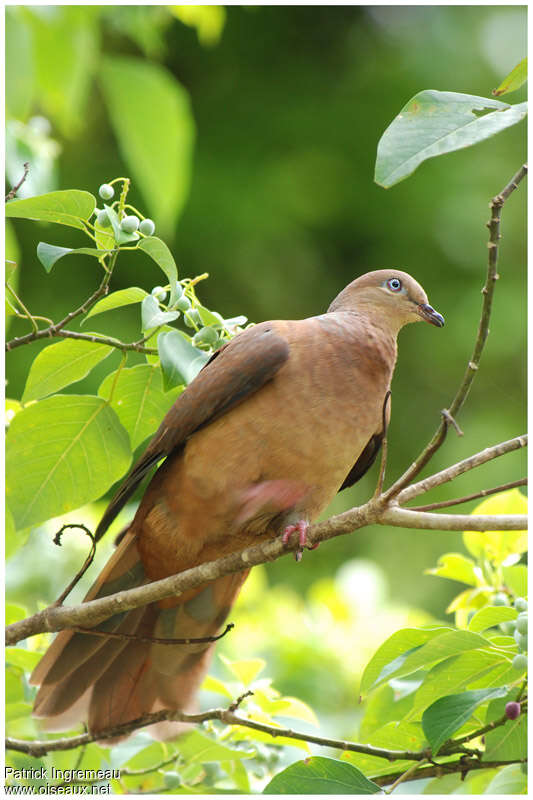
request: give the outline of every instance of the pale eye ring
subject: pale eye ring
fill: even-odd
[[[402,282],[397,278],[392,278],[387,281],[387,285],[390,290],[394,292],[398,292],[401,291],[402,287]]]

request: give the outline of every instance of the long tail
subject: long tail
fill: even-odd
[[[164,708],[187,711],[192,707],[195,694],[207,670],[214,644],[167,645],[147,643],[136,640],[111,638],[63,630],[56,638],[33,672],[30,682],[40,686],[33,709],[34,716],[47,719],[46,727],[51,730],[66,730],[85,720],[92,734],[131,721],[146,713]],[[116,615],[97,626],[97,630],[145,637],[195,639],[217,635],[248,573],[244,572],[223,577],[172,600],[135,609]],[[134,534],[127,533],[85,599],[90,600],[140,585],[146,581]]]

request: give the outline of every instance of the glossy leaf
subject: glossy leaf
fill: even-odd
[[[179,393],[176,389],[168,392],[163,392],[162,375],[160,367],[155,365],[141,364],[130,368],[124,368],[120,371],[114,390],[111,405],[130,437],[132,450],[136,449],[145,439],[156,431],[168,411],[174,402]],[[108,399],[116,377],[116,371],[106,377],[99,388],[98,393],[103,399]]]
[[[417,691],[413,700],[412,707],[405,717],[406,720],[417,719],[419,714],[438,699],[443,696],[457,693],[468,688],[483,688],[478,684],[484,677],[490,680],[498,667],[509,663],[503,655],[489,650],[474,650],[443,660],[429,670],[424,681]],[[477,683],[475,687],[470,686]]]
[[[131,452],[127,434],[114,412],[101,398],[81,395],[57,395],[28,406],[13,419],[7,434],[6,468],[8,501],[18,528],[36,525],[100,497],[124,474],[131,460]]]
[[[516,609],[504,606],[486,606],[475,613],[468,625],[469,630],[475,632],[481,632],[490,628],[494,627],[502,622],[516,619],[518,613]]]
[[[467,691],[460,694],[449,695],[441,698],[431,705],[422,716],[422,723],[423,729],[435,756],[444,743],[460,728],[468,721],[478,706],[492,699],[505,696],[508,690],[505,686],[496,688]]]
[[[427,570],[426,573],[462,582],[472,586],[476,586],[480,583],[475,562],[461,554],[457,553],[447,553],[439,558],[437,567]]]
[[[527,551],[528,543],[527,531],[490,531],[481,533],[470,531],[463,533],[463,540],[468,550],[477,558],[487,558],[499,565],[513,557],[518,562],[520,554]],[[488,515],[527,514],[528,505],[527,498],[518,489],[514,488],[486,498],[472,511],[472,515]]]
[[[485,790],[484,794],[493,795],[497,795],[501,797],[512,795],[527,794],[527,775],[522,772],[520,764],[513,764],[504,767],[496,773],[492,780]]]
[[[32,363],[22,399],[24,403],[43,398],[58,391],[63,388],[84,378],[99,363],[110,355],[113,350],[111,346],[83,340],[67,339],[58,343],[52,344],[40,351]]]
[[[99,300],[90,310],[84,319],[82,324],[89,318],[101,313],[128,305],[141,302],[148,294],[144,289],[137,287],[129,287],[129,288],[116,291]]]
[[[522,103],[514,106],[489,98],[451,92],[426,90],[417,94],[408,102],[382,135],[378,145],[375,173],[375,182],[387,188],[406,178],[424,161],[430,158],[473,145],[521,121],[527,114],[527,103]]]
[[[319,757],[313,757],[302,761],[296,762],[277,774],[263,790],[263,794],[272,794],[325,795],[331,794],[340,795],[361,795],[381,793],[381,788],[370,780],[356,767],[349,763],[331,758]]]
[[[83,255],[88,255],[97,258],[107,255],[110,251],[92,248],[66,248],[48,244],[44,242],[39,242],[37,246],[37,257],[48,273],[49,273],[57,261],[65,256],[76,254]]]
[[[528,586],[528,571],[526,566],[522,564],[519,564],[515,566],[503,566],[502,570],[504,581],[505,583],[515,596],[522,597],[527,596]]]
[[[390,750],[419,750],[427,745],[420,723],[410,723],[403,721],[391,721],[377,729],[364,739],[364,743]],[[362,770],[366,775],[377,776],[391,772],[391,764],[385,760],[372,755],[349,752],[345,752],[342,758]],[[412,765],[412,761],[404,760],[396,760],[393,768],[400,771],[408,768]]]
[[[139,243],[138,248],[147,253],[158,265],[163,271],[167,277],[172,287],[178,279],[178,273],[174,258],[168,247],[162,240],[157,237],[146,237]]]
[[[146,201],[158,228],[168,233],[173,227],[184,205],[189,190],[194,133],[194,126],[188,95],[172,74],[159,65],[129,57],[104,58],[100,73],[101,83],[112,123],[122,153]],[[131,91],[124,87],[135,87]]]
[[[11,218],[24,218],[49,222],[53,222],[77,228],[84,229],[83,221],[89,220],[96,206],[96,201],[93,195],[85,191],[77,190],[61,190],[34,197],[11,201],[5,205],[5,216]]]
[[[246,750],[242,749],[231,748],[212,739],[196,730],[194,730],[189,733],[177,739],[176,744],[178,749],[186,763],[190,763],[197,762],[202,763],[218,762],[236,759],[246,759],[255,755],[255,751],[251,749]]]
[[[518,90],[527,80],[527,57],[520,61],[509,74],[504,79],[497,89],[492,91],[492,96],[499,96]]]
[[[165,389],[190,383],[209,359],[209,355],[195,347],[178,331],[174,331],[159,334],[157,341],[159,355],[163,372]]]
[[[522,713],[514,720],[509,720],[502,726],[497,727],[485,734],[485,758],[489,761],[509,761],[526,759],[528,754],[527,741],[527,713]],[[504,715],[507,702],[516,700],[518,692],[514,688],[506,697],[494,700],[488,705],[486,720],[487,724],[500,718]]]
[[[174,311],[166,312],[161,310],[158,301],[151,295],[147,295],[143,300],[141,306],[141,323],[143,331],[147,331],[175,320],[180,316],[180,312]]]

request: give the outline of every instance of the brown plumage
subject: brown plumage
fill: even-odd
[[[423,319],[441,328],[445,320],[430,307],[423,288],[406,273],[394,269],[371,272],[350,283],[334,300],[326,314],[302,320],[265,322],[245,331],[217,352],[168,412],[154,438],[109,505],[96,532],[100,538],[151,467],[165,458],[146,490],[132,524],[85,599],[99,597],[170,575],[256,543],[258,536],[279,537],[289,525],[312,522],[340,490],[355,483],[373,463],[381,444],[383,406],[396,360],[396,336],[403,325]],[[69,727],[84,718],[94,733],[160,708],[189,709],[209,663],[213,645],[200,644],[168,646],[93,636],[61,631],[33,673],[32,683],[41,685],[35,701],[34,715],[47,718],[48,727]],[[246,577],[246,572],[227,576],[165,601],[118,615],[97,626],[103,630],[158,637],[198,638],[217,634]]]

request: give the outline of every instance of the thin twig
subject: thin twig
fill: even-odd
[[[465,473],[509,452],[526,447],[528,443],[528,435],[522,435],[487,448],[483,450],[408,487],[401,491],[397,498],[397,502],[402,505],[417,496],[427,492],[436,487],[452,480]]]
[[[504,484],[489,489],[483,489],[469,495],[422,506],[410,507],[410,510],[421,511],[431,511],[464,503],[469,501],[501,492],[521,486],[527,485],[529,479],[524,478]]]
[[[74,632],[91,635],[99,637],[126,640],[134,640],[138,642],[162,645],[184,645],[215,642],[222,638],[234,628],[234,623],[229,623],[223,632],[215,636],[210,636],[194,638],[168,638],[140,636],[141,635],[113,632],[105,631],[77,626],[71,628]]]
[[[496,272],[502,207],[510,195],[518,186],[527,173],[527,165],[523,165],[499,194],[494,197],[490,203],[491,219],[487,224],[489,228],[489,251],[486,281],[482,291],[483,301],[480,321],[474,350],[459,388],[449,408],[442,412],[442,421],[429,443],[415,461],[385,493],[386,499],[391,499],[399,494],[420,472],[444,442],[449,426],[449,416],[455,419],[465,401],[477,372],[488,334],[495,284],[499,276]]]
[[[63,532],[68,529],[82,529],[91,541],[91,549],[84,563],[74,578],[52,605],[57,607],[62,606],[64,601],[74,588],[92,563],[95,555],[96,547],[96,541],[94,535],[85,525],[73,523],[63,525],[56,534],[53,540],[54,544],[61,546],[61,540]]]
[[[16,194],[22,185],[25,181],[28,175],[29,171],[29,162],[25,162],[23,165],[24,172],[22,177],[18,183],[5,195],[5,202],[15,198]]]
[[[112,253],[110,263],[99,286],[87,300],[81,306],[67,314],[61,321],[41,330],[36,330],[24,336],[16,337],[5,345],[6,352],[28,343],[44,338],[53,338],[59,336],[67,338],[86,339],[110,344],[115,347],[119,347],[122,343],[109,337],[98,337],[93,337],[75,332],[64,330],[65,326],[75,318],[84,314],[102,297],[108,293],[109,283],[120,250],[116,249]],[[109,338],[109,342],[104,340]]]
[[[213,561],[201,564],[169,577],[70,607],[49,607],[32,616],[6,627],[6,644],[13,644],[27,637],[44,632],[52,632],[75,626],[91,627],[116,614],[181,594],[186,590],[214,580],[225,575],[246,571],[253,566],[275,560],[299,548],[299,541],[285,543],[278,537],[249,547],[240,552],[234,552]],[[310,527],[307,532],[308,544],[312,545],[342,535],[346,535],[370,524],[384,524],[435,530],[502,530],[506,527],[510,530],[526,528],[526,519],[523,515],[485,516],[430,514],[399,508],[394,504],[384,505],[381,497]]]
[[[10,340],[6,345],[5,350],[9,351],[31,342],[45,338],[62,338],[89,341],[94,343],[107,345],[123,351],[133,351],[146,354],[154,355],[158,352],[156,348],[146,348],[136,342],[130,343],[125,343],[119,340],[109,336],[86,334],[76,331],[61,329],[57,329],[55,325],[51,327]]]
[[[425,763],[427,763],[427,758],[425,760],[419,763],[420,764],[415,763],[398,777],[392,784],[389,789],[385,790],[385,794],[390,794],[402,783],[411,779],[414,773]]]
[[[527,763],[527,761],[518,759],[503,761],[483,761],[462,756],[458,761],[447,762],[440,764],[434,764],[417,768],[406,780],[411,781],[425,779],[433,777],[442,777],[448,774],[460,773],[464,775],[471,771],[493,769],[514,764]],[[400,778],[405,773],[398,771],[397,772],[370,778],[373,782],[380,786],[386,786]]]

